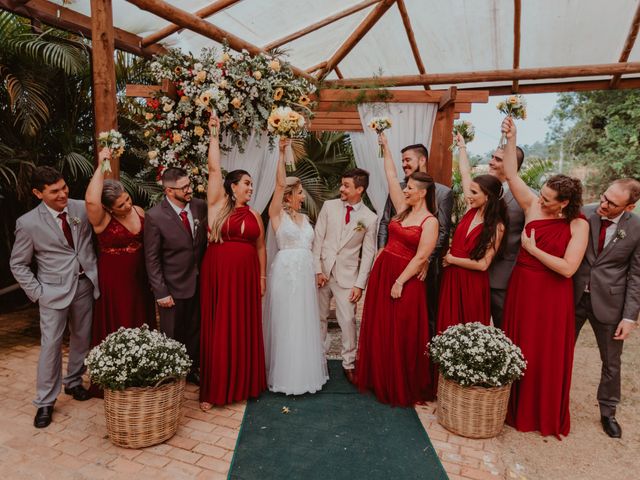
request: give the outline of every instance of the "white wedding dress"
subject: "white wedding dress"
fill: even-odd
[[[279,229],[275,234],[277,245],[277,253],[267,261],[271,263],[269,270],[263,312],[263,328],[268,387],[270,391],[296,395],[309,392],[313,393],[321,389],[328,379],[327,364],[321,339],[315,272],[311,250],[314,232],[306,216],[303,216],[302,226],[298,226],[287,213],[282,213]],[[273,228],[269,226],[269,237],[274,235]],[[273,238],[268,238],[268,244],[273,243]]]

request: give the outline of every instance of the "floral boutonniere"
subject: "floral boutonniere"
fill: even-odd
[[[366,227],[365,223],[361,220],[359,220],[354,228],[354,231],[359,232],[357,231],[362,231],[366,229]]]
[[[200,224],[200,220],[194,218],[194,232],[197,231],[198,228]]]
[[[626,236],[626,232],[624,229],[620,229],[616,232],[616,236],[615,240],[617,241],[619,239],[624,239]]]
[[[73,226],[76,227],[81,224],[81,219],[78,217],[74,216],[70,218]]]

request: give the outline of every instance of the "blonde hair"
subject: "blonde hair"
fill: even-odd
[[[302,183],[300,178],[291,176],[293,177],[286,177],[286,185],[283,194],[283,209],[287,214],[291,215],[291,207],[287,198],[290,197],[301,184]]]

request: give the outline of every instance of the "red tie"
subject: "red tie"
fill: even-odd
[[[67,220],[67,212],[63,212],[58,214],[58,218],[62,220],[62,229],[65,237],[70,247],[75,250],[75,246],[70,226]]]
[[[189,234],[190,237],[192,237],[192,233],[190,224],[188,219],[188,215],[186,211],[182,210],[179,214],[180,217],[184,226]]]
[[[346,207],[345,224],[348,224],[350,221],[350,214],[354,209],[354,207],[350,205],[347,205]]]
[[[601,224],[599,233],[598,244],[598,255],[601,253],[604,247],[606,232],[607,229],[613,222],[609,220],[601,220]]]

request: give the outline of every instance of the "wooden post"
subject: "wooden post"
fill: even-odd
[[[98,150],[97,137],[100,132],[117,129],[117,111],[116,88],[114,57],[114,36],[112,12],[112,0],[91,0],[92,53],[92,78],[95,127],[94,136],[96,164]],[[111,162],[112,173],[106,175],[110,178],[119,179],[119,160],[114,158]]]
[[[452,178],[452,152],[449,148],[453,140],[452,132],[455,115],[455,102],[457,94],[457,87],[450,87],[448,94],[440,100],[439,107],[432,132],[432,137],[431,146],[429,152],[429,173],[433,176],[435,181],[444,185],[451,186]]]

